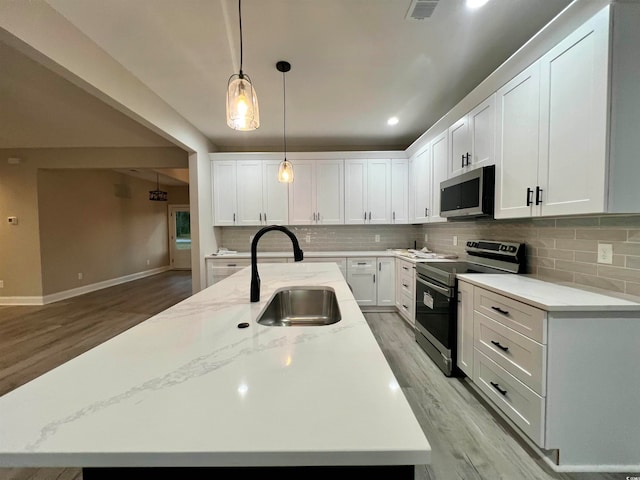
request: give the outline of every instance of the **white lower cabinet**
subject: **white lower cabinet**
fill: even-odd
[[[411,325],[415,326],[415,265],[411,262],[400,259],[396,259],[396,307],[401,316]]]
[[[347,259],[344,257],[305,257],[302,262],[311,263],[324,263],[328,262],[332,263],[336,263],[344,278],[347,279]],[[294,258],[290,258],[288,262],[294,262]]]
[[[474,336],[474,324],[473,311],[474,307],[473,296],[473,286],[465,282],[459,281],[457,294],[458,298],[457,311],[457,365],[468,377],[473,378],[473,360],[474,346],[473,342]]]
[[[207,286],[208,287],[220,281],[250,265],[251,261],[247,258],[238,259],[206,258]],[[259,258],[257,263],[286,263],[287,259],[275,257],[277,258]]]
[[[393,307],[395,304],[395,259],[392,257],[379,257],[377,260],[378,269],[377,278],[377,306],[388,306]]]
[[[377,289],[375,281],[376,271],[376,257],[353,257],[347,259],[347,281],[359,306],[375,306],[377,302]]]
[[[520,285],[514,295],[505,289],[483,288],[484,283],[458,279],[458,334],[457,357],[459,367],[467,374],[473,385],[497,412],[513,426],[514,430],[544,451],[545,458],[566,469],[597,470],[604,466],[621,468],[640,464],[640,450],[628,446],[640,444],[640,425],[637,412],[637,395],[629,395],[630,389],[640,384],[640,373],[637,367],[637,340],[640,336],[640,311],[634,306],[617,308],[619,300],[601,296],[596,302],[591,293],[580,293],[573,289],[565,293],[556,291],[562,287],[531,279],[527,287]],[[526,304],[528,289],[536,305]],[[584,306],[580,305],[580,298],[584,298]]]

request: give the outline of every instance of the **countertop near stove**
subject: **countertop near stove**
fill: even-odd
[[[409,253],[400,253],[400,249],[393,249],[374,251],[304,251],[304,243],[301,246],[304,252],[304,258],[308,258],[373,257],[390,257],[402,259],[414,263],[426,262],[459,261],[459,259],[444,258],[435,252],[433,257],[426,258],[422,258],[414,256]],[[238,253],[218,254],[205,255],[205,259],[226,259],[230,260],[237,259],[251,259],[251,252],[236,252]],[[293,260],[293,253],[289,251],[281,252],[258,252],[257,255],[259,259],[278,258],[285,258]]]
[[[540,280],[526,275],[506,274],[458,274],[458,279],[497,293],[502,294],[529,305],[548,311],[564,312],[587,311],[633,311],[640,312],[640,303],[635,302],[607,295]]]

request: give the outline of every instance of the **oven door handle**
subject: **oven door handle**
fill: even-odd
[[[436,292],[440,293],[448,298],[452,298],[451,297],[449,290],[445,288],[426,281],[419,277],[416,277],[416,281],[423,284],[424,285],[435,290]]]

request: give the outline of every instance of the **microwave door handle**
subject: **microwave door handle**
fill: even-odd
[[[430,288],[431,288],[437,292],[448,297],[449,299],[450,295],[449,290],[445,288],[426,281],[421,278],[416,277],[416,281]]]

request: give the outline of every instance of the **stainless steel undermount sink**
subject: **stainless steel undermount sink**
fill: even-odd
[[[335,292],[332,288],[321,286],[293,286],[277,290],[269,301],[265,309],[258,318],[258,323],[267,326],[320,326],[334,324],[342,319]]]

